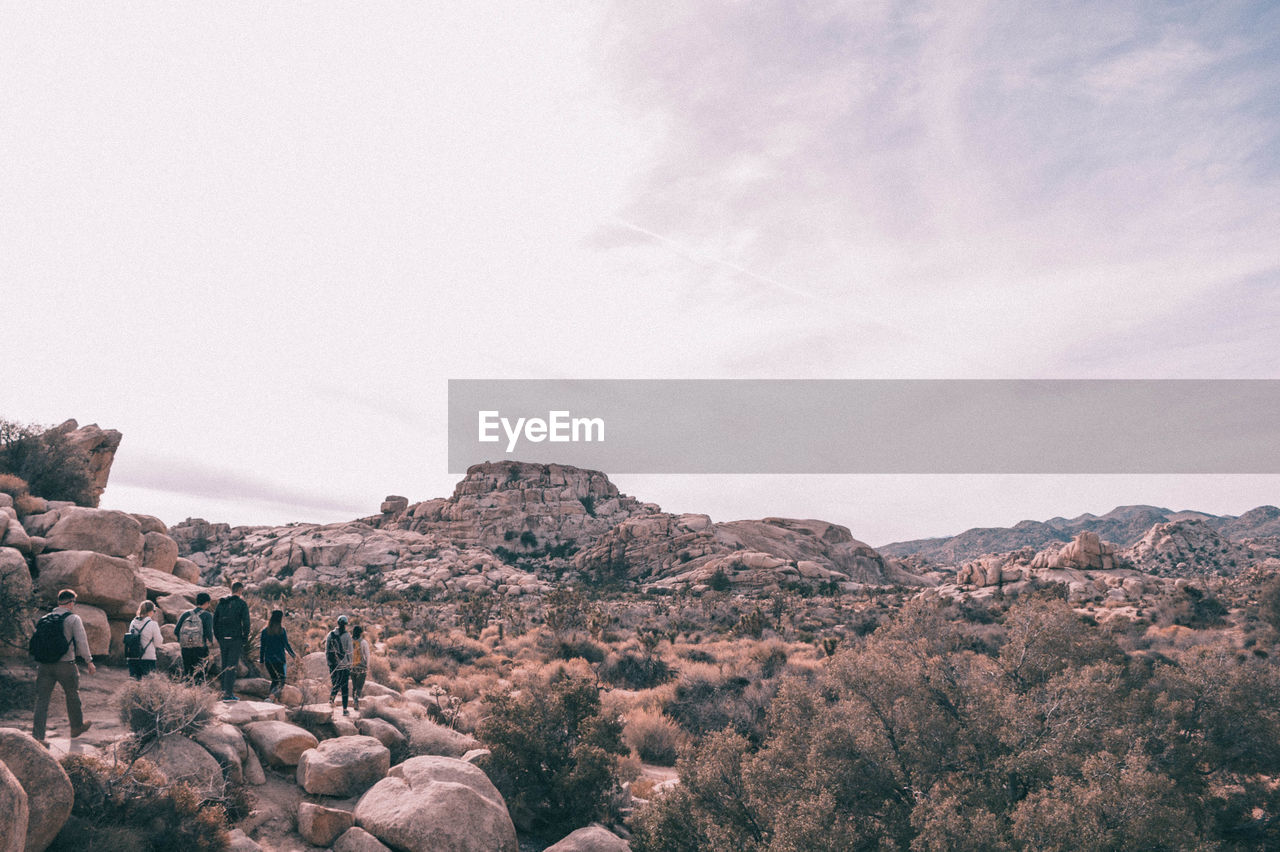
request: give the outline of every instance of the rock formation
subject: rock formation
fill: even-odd
[[[71,419],[50,430],[64,434],[71,445],[85,454],[88,460],[88,472],[91,485],[89,506],[96,508],[99,504],[100,498],[107,485],[111,466],[122,439],[122,433],[116,430],[104,430],[94,423],[80,428],[75,420]]]

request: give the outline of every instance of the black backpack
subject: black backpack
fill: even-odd
[[[65,612],[57,613],[52,612],[41,617],[37,623],[35,631],[29,642],[29,651],[36,662],[49,664],[59,662],[71,645],[64,633],[64,622],[69,613]]]
[[[244,603],[237,597],[228,597],[219,601],[213,614],[215,635],[220,639],[227,638],[241,638],[243,633],[238,604]]]
[[[342,655],[340,636],[336,630],[332,630],[326,638],[326,661],[329,669],[332,671],[337,668]]]
[[[140,659],[143,655],[145,649],[142,640],[142,632],[150,618],[144,619],[141,627],[135,629],[131,628],[123,637],[123,646],[126,659]]]

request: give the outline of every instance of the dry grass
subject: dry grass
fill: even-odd
[[[641,708],[632,711],[626,718],[623,733],[623,740],[641,760],[658,765],[671,766],[675,764],[680,748],[687,743],[687,736],[674,721],[657,711]]]

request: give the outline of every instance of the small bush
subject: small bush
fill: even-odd
[[[33,425],[23,425],[0,419],[0,473],[7,473],[26,482],[30,493],[51,500],[69,500],[81,505],[93,505],[95,501],[89,470],[90,464],[87,453],[72,444],[65,433]]]
[[[634,690],[648,689],[662,684],[670,680],[673,675],[671,667],[661,657],[626,652],[618,654],[611,654],[600,670],[601,677],[612,685]]]
[[[623,740],[643,761],[662,766],[674,766],[678,757],[679,751],[687,739],[680,727],[672,720],[659,712],[645,709],[638,709],[629,714],[623,730]]]
[[[99,758],[72,754],[61,761],[74,788],[74,802],[71,817],[49,848],[55,852],[112,852],[137,849],[141,852],[216,852],[226,849],[228,841],[226,812],[220,804],[204,801],[185,783],[170,784],[157,768],[148,761],[109,763]]]
[[[580,657],[591,663],[599,663],[605,660],[605,651],[603,647],[584,637],[572,637],[558,641],[555,651],[555,655],[558,659],[567,660]]]
[[[149,676],[140,681],[130,680],[122,690],[118,698],[121,721],[143,742],[177,733],[190,736],[212,721],[217,698],[213,691],[206,686],[171,680],[159,674]]]
[[[29,493],[29,487],[27,482],[22,478],[12,474],[4,473],[0,473],[0,493],[8,494],[15,499]]]

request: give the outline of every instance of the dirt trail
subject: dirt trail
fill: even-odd
[[[127,730],[119,718],[117,696],[129,680],[127,669],[99,665],[92,676],[82,666],[80,670],[80,695],[85,720],[92,723],[91,729],[77,739],[75,743],[101,748],[115,742],[127,734]],[[3,674],[17,682],[16,692],[28,699],[0,714],[0,726],[15,728],[30,733],[33,728],[35,665],[22,660],[5,660],[0,664]],[[69,737],[69,727],[62,687],[55,687],[50,704],[47,726],[47,738],[55,745]]]

